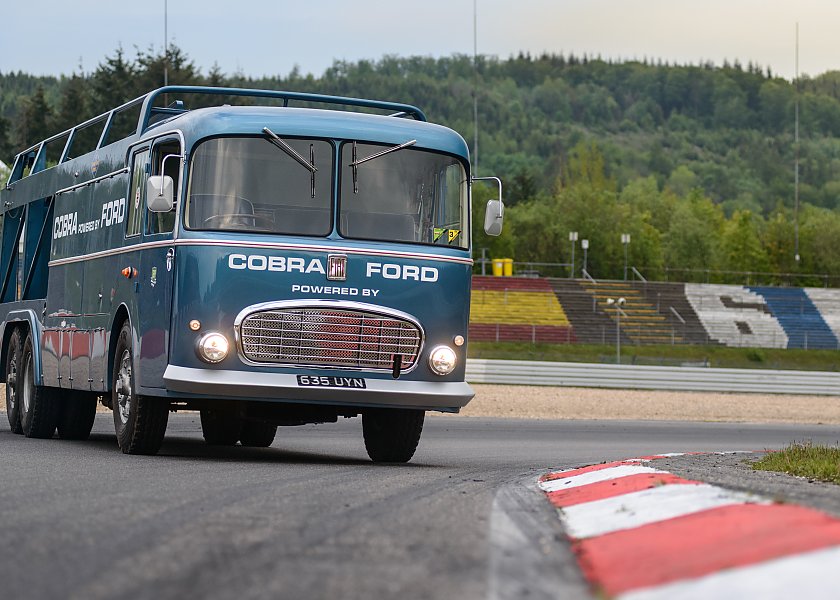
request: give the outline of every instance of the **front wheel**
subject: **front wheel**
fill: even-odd
[[[277,426],[269,423],[258,421],[245,421],[242,425],[240,440],[243,447],[258,447],[262,448],[269,447],[273,442],[276,435]]]
[[[118,444],[124,454],[156,454],[162,445],[168,420],[169,409],[168,402],[162,399],[137,395],[133,373],[133,358],[131,330],[128,321],[123,326],[116,345],[114,367],[112,375],[112,401],[114,421]]]
[[[372,409],[364,412],[362,416],[364,441],[369,457],[375,462],[407,463],[415,453],[422,431],[425,414],[423,410],[401,409]]]

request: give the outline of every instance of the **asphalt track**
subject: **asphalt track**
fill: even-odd
[[[544,421],[447,417],[429,417],[415,460],[404,466],[374,465],[367,460],[358,419],[327,425],[280,429],[271,449],[211,448],[203,443],[196,415],[172,415],[162,454],[155,457],[123,456],[117,449],[110,415],[99,415],[90,441],[29,440],[0,428],[0,590],[3,598],[358,598],[483,598],[584,596],[579,579],[562,545],[553,510],[533,486],[537,477],[551,470],[663,452],[749,450],[780,447],[795,439],[834,444],[840,437],[839,426],[607,421]]]

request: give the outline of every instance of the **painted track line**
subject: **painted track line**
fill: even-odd
[[[551,473],[541,478],[539,485],[557,510],[584,575],[598,592],[608,597],[638,600],[669,598],[742,598],[746,596],[787,599],[794,593],[810,598],[836,598],[840,576],[840,520],[821,512],[800,506],[775,504],[768,498],[685,479],[648,465],[665,454]]]

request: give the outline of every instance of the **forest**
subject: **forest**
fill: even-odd
[[[239,73],[225,74],[215,65],[204,71],[181,49],[172,45],[167,53],[136,49],[132,56],[119,48],[88,73],[44,77],[18,72],[0,73],[0,159],[9,164],[16,151],[162,85],[166,64],[169,83],[268,88],[390,100],[419,105],[432,120],[457,130],[473,148],[473,98],[478,103],[478,175],[498,175],[505,182],[506,226],[501,238],[488,238],[480,231],[484,202],[492,190],[476,186],[473,224],[475,256],[512,257],[519,263],[570,263],[572,253],[571,230],[589,242],[586,270],[595,278],[622,278],[625,252],[620,235],[631,234],[627,261],[648,279],[804,285],[840,285],[840,144],[840,70],[790,82],[757,65],[739,63],[683,65],[662,62],[606,61],[592,56],[522,54],[505,58],[457,55],[443,58],[386,56],[376,61],[336,62],[320,75],[304,74],[296,68],[287,74],[255,78]],[[569,268],[536,267],[542,274],[569,276]],[[575,254],[575,275],[580,276],[583,254],[578,242]],[[797,206],[793,169],[798,156],[800,185]],[[798,100],[800,120],[798,145],[794,134],[794,112]]]

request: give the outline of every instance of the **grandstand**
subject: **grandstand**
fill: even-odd
[[[771,312],[784,328],[788,338],[787,348],[820,349],[838,349],[838,339],[803,288],[751,287],[751,291],[761,295],[765,300]]]
[[[715,284],[689,284],[639,281],[604,281],[545,278],[493,277],[474,276],[469,336],[475,341],[516,341],[525,342],[613,344],[619,334],[623,343],[642,344],[716,344],[737,347],[840,349],[840,289],[756,287]],[[619,325],[614,305],[606,301],[610,299],[625,298]]]
[[[484,277],[475,276],[473,280],[469,334],[473,341],[521,341],[553,343],[570,343],[578,341],[561,304],[546,279]]]

